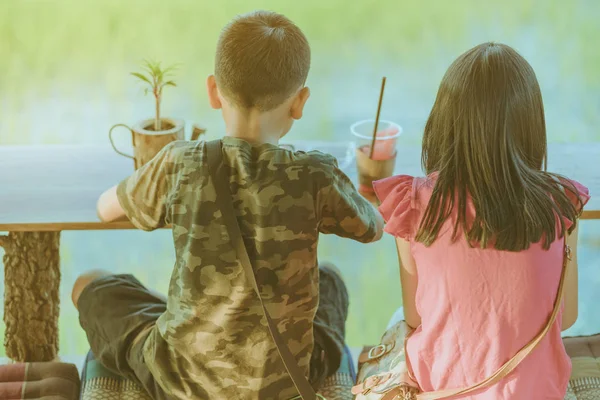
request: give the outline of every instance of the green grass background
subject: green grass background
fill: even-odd
[[[351,122],[374,116],[381,76],[388,77],[382,117],[400,123],[405,129],[400,143],[417,144],[442,75],[454,58],[475,44],[491,40],[511,44],[527,58],[537,72],[545,102],[550,142],[587,142],[600,140],[600,47],[596,43],[600,33],[600,2],[593,0],[508,0],[493,2],[477,0],[319,0],[218,0],[143,0],[111,1],[93,0],[1,0],[0,13],[0,144],[108,144],[107,131],[114,122],[132,123],[152,115],[152,98],[144,97],[139,83],[128,74],[136,69],[144,57],[182,65],[176,77],[178,87],[164,89],[163,114],[206,125],[212,138],[222,134],[223,125],[219,113],[209,109],[203,81],[212,70],[216,40],[222,27],[236,14],[260,8],[283,12],[305,31],[313,49],[312,66],[308,84],[313,89],[304,118],[295,125],[289,139],[347,140]],[[86,339],[78,324],[77,314],[70,302],[69,292],[77,274],[94,267],[120,272],[131,272],[152,288],[166,291],[174,259],[169,232],[65,232],[62,237],[62,271],[60,333],[62,354],[83,354],[87,349]],[[347,339],[353,347],[377,341],[391,313],[401,304],[397,258],[391,237],[373,245],[363,245],[333,237],[322,237],[319,249],[321,259],[333,261],[342,269],[352,293]],[[598,240],[600,233],[598,223],[585,222],[582,226],[582,272],[581,317],[573,332],[600,331],[598,312],[591,307],[600,300],[597,288],[600,284]],[[129,141],[123,135],[117,143],[125,149]]]

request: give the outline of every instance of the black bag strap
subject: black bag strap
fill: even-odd
[[[232,196],[229,184],[230,176],[223,162],[222,140],[206,142],[207,158],[209,171],[215,187],[217,202],[228,230],[231,242],[244,269],[247,279],[250,280],[259,299],[271,334],[284,365],[302,399],[307,400],[317,400],[317,395],[306,377],[299,367],[295,359],[274,323],[263,302],[253,268],[244,243],[234,209]]]

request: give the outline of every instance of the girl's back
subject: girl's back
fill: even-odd
[[[499,384],[468,397],[476,400],[541,399],[563,399],[568,382],[570,363],[561,340],[561,331],[572,325],[577,317],[576,221],[589,196],[587,189],[579,184],[545,170],[547,158],[546,126],[541,91],[533,69],[515,50],[502,44],[484,43],[464,53],[450,66],[443,79],[424,131],[422,159],[427,178],[398,176],[374,183],[374,187],[382,203],[380,209],[387,223],[386,231],[397,237],[406,323],[417,330],[407,341],[407,359],[422,390],[427,391],[468,387],[489,377],[541,331],[551,314],[557,293],[566,241],[576,257],[567,266],[563,308],[551,330],[535,350],[508,376]]]
[[[419,221],[429,202],[436,179],[436,173],[426,178],[414,178],[407,176],[398,176],[382,182],[376,188],[382,203],[380,210],[387,222],[386,231],[410,242],[412,256],[416,264],[419,283],[414,301],[422,322],[407,342],[407,355],[416,379],[423,391],[465,387],[475,384],[491,375],[534,337],[545,325],[553,307],[561,274],[564,246],[564,239],[557,238],[546,251],[540,243],[533,244],[526,250],[512,252],[472,247],[464,240],[452,240],[457,214],[455,209],[441,228],[436,240],[428,247],[414,240]],[[536,349],[508,379],[472,398],[479,400],[520,399],[563,399],[572,366],[562,343],[559,315],[553,327]],[[587,194],[587,189],[574,182],[582,195]]]

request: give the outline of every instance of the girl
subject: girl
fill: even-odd
[[[450,67],[442,81],[424,132],[422,156],[426,177],[396,176],[375,183],[375,190],[381,202],[380,210],[387,223],[386,231],[396,237],[400,263],[403,302],[406,322],[416,330],[408,339],[406,355],[416,380],[424,392],[470,386],[488,377],[534,337],[545,325],[553,308],[561,273],[565,242],[573,249],[567,272],[563,309],[552,328],[535,350],[507,377],[499,383],[467,398],[480,400],[523,399],[564,399],[572,365],[561,341],[561,331],[573,325],[577,318],[577,220],[589,196],[588,190],[579,183],[546,171],[547,149],[545,120],[540,88],[531,66],[513,49],[502,44],[484,43],[464,53]]]

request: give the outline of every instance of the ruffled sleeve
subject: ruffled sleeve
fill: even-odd
[[[574,187],[578,194],[573,193],[568,187],[565,191],[568,197],[576,208],[578,215],[582,212],[584,207],[591,198],[589,191],[589,189],[580,183],[571,179],[566,180]],[[567,231],[569,230],[573,224],[573,222],[566,218],[564,218]],[[581,204],[579,201],[580,198]]]
[[[418,220],[418,210],[415,209],[415,195],[413,185],[415,178],[407,175],[400,175],[373,182],[373,187],[377,196],[381,203],[379,210],[386,222],[385,231],[393,236],[408,240],[412,239],[417,228]]]

